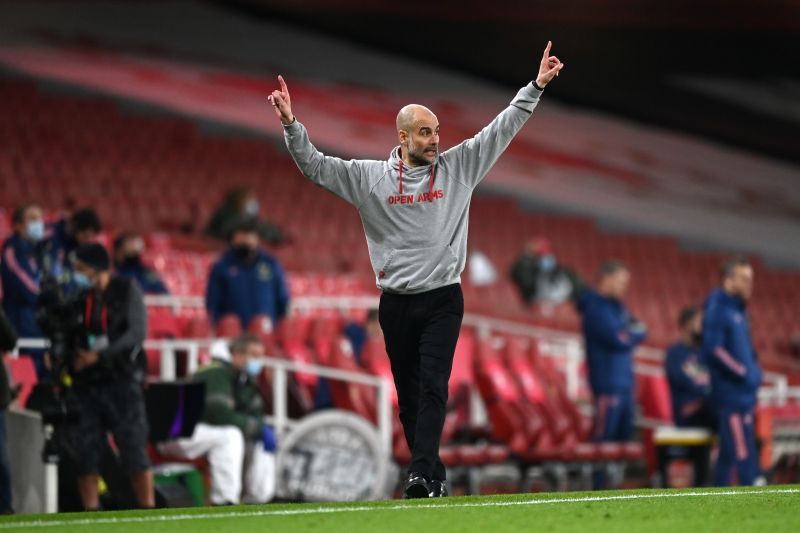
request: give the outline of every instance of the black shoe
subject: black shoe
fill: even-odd
[[[404,489],[404,498],[408,499],[425,498],[429,497],[430,490],[428,478],[422,474],[415,472],[409,472],[406,481]]]
[[[440,480],[432,480],[429,485],[430,489],[429,496],[431,498],[435,498],[448,497],[449,495],[446,483]]]

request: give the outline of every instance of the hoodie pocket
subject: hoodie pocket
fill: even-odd
[[[394,249],[389,253],[379,274],[379,281],[382,288],[394,291],[412,291],[426,288],[455,276],[457,272],[458,259],[448,244],[430,247],[410,249]]]

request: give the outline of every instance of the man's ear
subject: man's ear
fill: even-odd
[[[403,145],[407,143],[408,138],[408,134],[404,129],[403,131],[402,129],[398,131],[398,139],[400,144]]]

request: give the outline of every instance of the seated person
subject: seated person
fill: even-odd
[[[228,191],[223,201],[210,218],[204,230],[204,235],[223,241],[227,239],[231,230],[240,218],[247,217],[254,217],[257,221],[257,230],[260,237],[263,241],[271,245],[279,245],[287,241],[287,237],[281,228],[259,217],[261,209],[259,202],[253,191],[247,187],[239,186]]]
[[[568,300],[575,300],[583,287],[583,283],[573,271],[559,263],[548,240],[541,238],[530,240],[520,257],[513,263],[511,271],[511,279],[519,291],[521,297],[529,306],[536,302],[542,305],[542,311],[546,313],[551,312],[553,306]]]
[[[191,460],[206,455],[210,466],[211,486],[210,498],[213,505],[223,505],[243,503],[267,503],[273,498],[275,490],[275,436],[271,428],[265,424],[262,399],[253,379],[262,369],[259,359],[265,357],[262,341],[254,335],[243,334],[232,341],[229,347],[216,345],[212,351],[212,362],[196,371],[192,379],[205,383],[205,410],[202,420],[196,425],[192,437],[179,439],[159,444],[159,452]]]
[[[157,272],[145,265],[142,259],[142,255],[144,251],[144,241],[140,235],[133,233],[121,233],[113,242],[115,272],[118,276],[134,280],[140,287],[144,294],[157,295],[170,294]]]
[[[695,307],[689,307],[680,312],[679,323],[683,338],[668,349],[665,360],[665,368],[671,392],[674,423],[680,427],[714,427],[714,417],[709,406],[710,380],[708,370],[702,363],[700,357],[703,315],[702,310]]]
[[[277,259],[260,249],[256,219],[246,218],[240,220],[232,230],[229,239],[230,247],[212,267],[208,282],[206,297],[206,305],[210,321],[215,327],[223,316],[230,314],[237,315],[243,328],[247,328],[251,321],[258,315],[265,315],[271,319],[274,329],[287,313],[289,300],[289,293],[283,270]]]

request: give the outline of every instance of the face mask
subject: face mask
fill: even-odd
[[[539,263],[541,269],[547,272],[551,271],[555,268],[556,264],[556,260],[554,256],[550,255],[540,256]]]
[[[79,288],[90,288],[94,285],[87,275],[81,272],[73,272],[73,280]]]
[[[251,199],[246,202],[245,207],[245,212],[249,215],[254,216],[258,214],[259,210],[259,204],[257,200]]]
[[[42,240],[44,236],[45,228],[43,220],[36,220],[28,223],[26,227],[26,233],[28,238],[33,241],[37,242]]]
[[[124,258],[123,262],[123,266],[130,267],[137,267],[141,265],[141,256],[137,254],[135,255],[131,255]]]
[[[245,369],[248,375],[252,377],[257,377],[261,372],[264,366],[263,362],[256,360],[249,360],[246,365]]]
[[[234,245],[233,248],[234,252],[239,258],[244,259],[251,259],[255,254],[255,250],[248,245]]]

